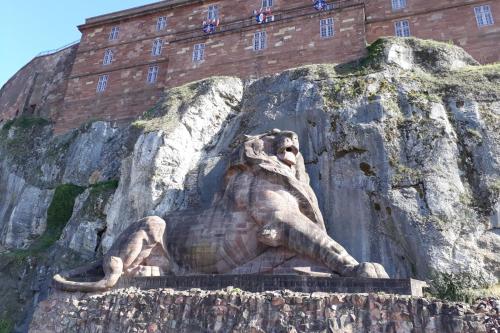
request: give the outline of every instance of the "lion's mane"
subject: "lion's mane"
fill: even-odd
[[[252,136],[245,135],[244,140],[236,150],[231,159],[229,167],[228,174],[232,174],[248,170],[252,170],[256,172],[263,172],[271,177],[267,177],[274,180],[277,175],[288,184],[288,188],[293,195],[298,198],[302,212],[313,221],[318,224],[324,229],[324,223],[321,212],[318,205],[317,199],[312,188],[310,187],[308,174],[307,174],[303,157],[300,152],[296,156],[295,172],[288,166],[279,160],[274,152],[270,155],[265,149],[265,145],[264,140],[278,140],[279,136],[290,133],[286,131],[273,130],[260,135]]]

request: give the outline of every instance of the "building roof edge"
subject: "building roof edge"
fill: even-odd
[[[203,2],[203,0],[164,0],[150,4],[149,4],[131,8],[110,13],[92,17],[86,19],[84,24],[78,26],[79,30],[93,26],[103,24],[103,23],[116,21],[131,17],[140,16],[162,9],[171,8],[186,5],[192,3]]]

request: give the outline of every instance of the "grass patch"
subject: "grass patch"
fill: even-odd
[[[111,180],[103,182],[97,183],[91,186],[90,193],[92,195],[98,195],[101,193],[106,192],[111,190],[115,190],[118,186],[118,180]]]
[[[154,119],[149,115],[147,117],[149,118],[141,119],[137,120],[132,123],[132,127],[137,128],[146,133],[155,131],[160,130],[168,131],[173,129],[178,122],[179,122],[179,118],[176,112],[172,112]]]
[[[474,294],[479,298],[489,297],[498,298],[500,299],[500,283],[493,285],[487,287],[474,290],[473,293]]]
[[[418,72],[408,72],[403,75],[401,79],[407,79],[419,82],[422,89],[435,96],[434,98],[442,98],[443,96],[454,97],[461,99],[471,96],[477,101],[488,101],[497,100],[500,95],[500,64],[477,66],[470,66],[436,75],[432,75],[428,73]]]
[[[211,78],[209,79],[190,83],[177,87],[173,88],[167,91],[165,98],[154,107],[145,112],[140,118],[132,123],[132,127],[137,128],[146,133],[161,130],[168,131],[172,130],[179,121],[179,118],[182,111],[195,97],[202,89],[208,87],[208,85],[214,82],[218,78]]]

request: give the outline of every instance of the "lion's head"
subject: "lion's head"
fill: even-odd
[[[308,183],[309,179],[305,170],[304,161],[299,149],[299,140],[297,134],[291,131],[283,131],[274,129],[266,133],[252,136],[246,135],[244,140],[233,159],[231,166],[257,166],[288,176],[293,176],[299,181]]]
[[[299,144],[298,135],[294,132],[275,129],[263,134],[250,136],[247,135],[235,153],[230,164],[230,172],[228,172],[228,176],[239,170],[245,170],[252,169],[258,172],[261,170],[268,174],[284,176],[282,177],[289,185],[290,192],[297,196],[304,212],[311,219],[324,227],[323,221],[314,192],[309,184],[309,178],[305,168],[304,160],[299,150]]]

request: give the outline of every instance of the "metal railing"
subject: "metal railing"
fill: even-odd
[[[72,42],[60,47],[59,48],[45,51],[43,51],[39,53],[35,56],[35,58],[52,54],[56,53],[60,51],[76,44],[80,42],[80,39],[79,39]]]

